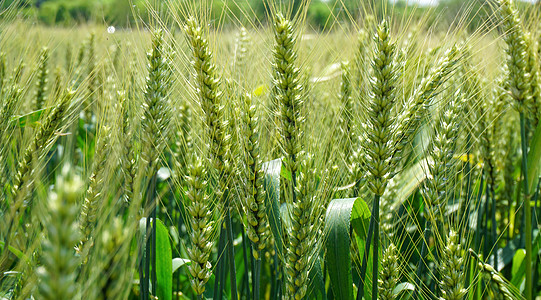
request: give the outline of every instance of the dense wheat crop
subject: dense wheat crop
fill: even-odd
[[[243,11],[236,20],[212,19],[204,1],[164,1],[160,10],[148,5],[152,22],[122,29],[91,24],[69,28],[47,27],[18,18],[16,6],[6,9],[0,22],[0,299],[472,299],[541,299],[540,177],[541,173],[541,48],[540,3],[517,7],[513,0],[486,1],[481,9],[487,17],[474,31],[468,19],[458,16],[453,24],[440,25],[429,8],[421,15],[397,14],[392,4],[362,4],[361,12],[329,17],[322,31],[307,26],[305,1],[298,8],[281,1],[266,1],[267,18],[251,20],[251,11]]]

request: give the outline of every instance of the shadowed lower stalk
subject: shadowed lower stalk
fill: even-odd
[[[525,262],[526,266],[525,270],[526,282],[526,288],[525,293],[527,299],[532,299],[532,273],[532,219],[528,180],[527,146],[524,112],[520,112],[520,125],[521,137],[522,159],[522,163],[524,198],[523,206],[525,218],[525,245],[526,251]]]
[[[415,283],[415,289],[412,296],[412,299],[417,299],[417,295],[421,292],[421,288],[425,289],[426,285],[423,281],[421,284],[421,277],[424,271],[426,264],[424,257],[426,256],[428,240],[431,234],[430,223],[428,220],[425,220],[423,235],[423,245],[422,245],[416,272]]]

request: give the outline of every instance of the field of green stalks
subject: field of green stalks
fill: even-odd
[[[166,1],[166,9],[153,11],[153,22],[122,29],[96,24],[67,28],[48,27],[18,18],[13,8],[2,12],[0,22],[0,300],[9,299],[296,299],[430,299],[541,299],[540,179],[541,175],[541,17],[539,2],[528,11],[518,10],[514,0],[490,0],[482,8],[489,18],[473,33],[459,14],[453,24],[438,26],[421,19],[393,13],[392,5],[376,12],[367,3],[359,20],[329,19],[325,29],[319,32],[306,25],[304,4],[295,13],[287,1],[267,1],[268,15],[265,21],[210,20],[203,1]]]

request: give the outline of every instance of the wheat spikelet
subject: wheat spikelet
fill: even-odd
[[[38,276],[40,280],[37,288],[40,299],[76,299],[78,292],[78,286],[75,282],[77,277],[77,269],[81,260],[76,254],[73,247],[79,240],[80,235],[77,226],[78,203],[81,192],[82,183],[79,177],[73,174],[69,174],[68,169],[65,169],[62,177],[57,179],[54,192],[50,193],[48,204],[48,221],[46,228],[46,236],[42,243],[41,265],[37,270]]]
[[[439,60],[434,68],[427,77],[423,78],[420,84],[413,94],[409,101],[409,105],[398,118],[397,125],[395,129],[393,141],[394,141],[395,149],[393,155],[393,166],[397,166],[402,156],[401,154],[406,146],[410,143],[422,120],[426,114],[427,110],[431,103],[431,101],[438,93],[440,88],[446,80],[449,75],[453,70],[458,61],[460,52],[456,45],[447,50],[444,56]]]
[[[67,91],[56,106],[52,110],[37,131],[33,139],[24,152],[23,156],[19,161],[16,174],[13,183],[11,194],[14,199],[18,199],[20,195],[28,186],[31,182],[30,176],[36,159],[40,157],[44,154],[44,150],[51,146],[56,139],[55,131],[61,126],[74,94],[72,91]]]
[[[342,106],[340,122],[341,140],[340,142],[342,146],[342,153],[349,168],[351,164],[351,156],[352,149],[356,148],[355,142],[356,138],[354,119],[352,90],[353,90],[351,82],[351,68],[348,61],[341,62],[341,81],[339,97]]]
[[[176,131],[175,135],[176,135],[174,148],[173,155],[175,159],[174,162],[178,178],[181,178],[185,175],[188,162],[188,157],[187,156],[189,152],[192,147],[191,128],[191,121],[192,121],[190,108],[187,103],[181,103],[177,108],[176,113],[179,124],[178,125],[179,127]]]
[[[534,129],[540,121],[541,117],[541,80],[539,64],[539,58],[534,48],[534,42],[530,35],[526,35],[527,47],[527,58],[526,71],[530,74],[529,83],[529,91],[530,97],[528,105],[530,110],[533,114],[532,118],[533,124]]]
[[[215,170],[217,178],[217,185],[214,190],[217,199],[226,200],[222,199],[224,194],[227,189],[227,182],[229,171],[229,165],[228,156],[230,137],[226,130],[228,123],[224,119],[224,107],[221,102],[222,94],[220,87],[220,79],[217,73],[216,68],[212,60],[212,54],[209,48],[208,41],[203,35],[202,29],[194,18],[190,18],[187,22],[185,29],[194,59],[193,64],[196,74],[196,87],[198,94],[201,107],[205,114],[204,119],[206,134],[209,142],[209,152],[211,163],[211,168]],[[218,205],[225,205],[224,201],[220,201]]]
[[[63,77],[62,68],[59,66],[58,65],[55,69],[54,73],[54,77],[53,90],[52,88],[53,93],[52,94],[54,98],[55,99],[61,96],[62,87],[63,81]]]
[[[22,60],[20,60],[16,68],[13,70],[12,75],[10,78],[10,83],[16,85],[20,84],[22,77],[26,68],[26,63]]]
[[[427,201],[428,218],[433,221],[442,224],[447,210],[448,192],[452,190],[453,184],[453,177],[457,170],[457,162],[455,158],[460,125],[458,121],[460,119],[462,107],[460,90],[453,95],[450,95],[450,100],[442,109],[438,122],[435,127],[435,134],[430,144],[432,159],[428,161],[428,167],[430,174],[429,182],[423,191]]]
[[[102,193],[103,191],[105,178],[106,174],[104,173],[107,162],[107,157],[110,146],[109,142],[110,138],[110,127],[104,126],[99,129],[96,145],[96,149],[92,169],[92,173],[89,179],[89,184],[83,204],[79,223],[82,239],[79,248],[80,252],[85,251],[86,246],[90,247],[92,245],[87,243],[92,240],[92,235],[98,215],[102,206],[102,201],[106,200]]]
[[[212,266],[210,260],[211,251],[215,243],[213,234],[215,223],[212,219],[212,204],[207,192],[207,173],[200,159],[195,158],[193,164],[189,169],[189,173],[186,177],[188,188],[186,195],[190,201],[187,205],[186,209],[189,215],[188,221],[190,225],[190,230],[189,237],[193,247],[188,247],[188,254],[192,262],[188,267],[191,277],[192,275],[191,285],[197,295],[202,295],[205,290],[205,285],[212,273]]]
[[[124,177],[124,199],[126,203],[130,203],[133,198],[133,194],[135,190],[135,183],[137,171],[137,158],[135,154],[133,142],[133,129],[132,120],[130,116],[130,107],[126,97],[126,93],[124,91],[120,91],[116,93],[120,100],[121,126],[122,133],[121,137],[122,141],[121,152],[121,167]]]
[[[399,268],[398,259],[396,246],[392,242],[384,252],[381,264],[381,268],[378,281],[379,283],[378,290],[379,288],[379,299],[384,300],[391,300],[395,299],[395,295],[394,290],[398,282],[400,273]]]
[[[492,284],[496,294],[493,295],[494,299],[508,300],[512,300],[521,299],[520,297],[516,297],[513,293],[511,284],[504,279],[504,277],[489,264],[485,263],[471,248],[469,251],[470,255],[474,258],[477,263],[478,268],[483,274],[488,281]]]
[[[389,147],[389,142],[392,136],[392,130],[395,121],[394,119],[395,87],[397,79],[397,73],[394,62],[393,63],[395,47],[390,38],[388,25],[384,20],[378,27],[375,39],[376,46],[373,64],[373,78],[371,82],[371,89],[367,123],[365,126],[366,130],[366,135],[364,148],[367,157],[366,164],[366,168],[371,177],[368,181],[368,186],[375,195],[380,196],[384,193],[390,171],[390,162],[392,151]]]
[[[265,247],[268,234],[268,228],[266,220],[265,199],[265,191],[263,187],[264,173],[261,164],[259,137],[259,123],[256,106],[252,102],[250,94],[247,94],[242,97],[244,101],[244,108],[242,117],[243,123],[243,128],[242,132],[244,149],[244,175],[247,180],[246,187],[244,208],[247,218],[247,225],[248,236],[254,245],[253,250],[253,255],[256,260],[260,258],[260,253]]]
[[[247,60],[248,48],[250,45],[250,37],[245,27],[241,27],[239,31],[238,36],[236,40],[235,58],[233,61],[237,70],[241,70],[244,71],[246,66]],[[243,73],[238,72],[241,74]]]
[[[440,289],[442,293],[440,300],[457,300],[464,299],[467,290],[464,287],[464,271],[466,264],[465,265],[464,253],[459,242],[457,233],[453,230],[451,230],[448,239],[447,244],[443,250],[442,256],[440,260],[439,269],[441,276]]]
[[[104,267],[102,274],[99,278],[99,284],[100,290],[97,299],[122,299],[127,297],[126,292],[129,286],[130,277],[130,273],[125,271],[131,266],[128,264],[130,257],[129,253],[131,241],[130,240],[130,227],[123,223],[120,217],[114,217],[109,226],[100,233],[99,239],[101,240],[99,245],[100,249],[105,254],[105,260],[100,262]]]
[[[35,97],[34,102],[35,100],[34,109],[37,110],[42,109],[44,105],[47,93],[48,76],[49,72],[48,67],[49,53],[49,49],[45,47],[41,51],[40,56],[37,73],[37,81],[36,86]]]
[[[527,72],[528,57],[527,56],[527,47],[525,33],[512,0],[499,0],[499,15],[502,19],[502,26],[505,33],[504,38],[507,45],[507,66],[508,78],[506,84],[507,89],[511,96],[518,111],[522,112],[527,108],[526,105],[528,101],[530,85],[529,86],[531,74]]]
[[[296,40],[292,22],[286,19],[280,14],[275,16],[274,25],[275,37],[273,71],[273,88],[272,93],[275,98],[275,102],[279,104],[280,110],[278,113],[280,120],[280,146],[283,156],[283,165],[294,177],[298,167],[298,156],[302,150],[301,143],[303,136],[302,124],[304,123],[303,108],[304,102],[303,95],[304,89],[301,82],[300,71],[296,65],[297,55],[295,48]],[[295,179],[293,179],[293,187],[295,184]]]
[[[156,31],[153,37],[151,52],[147,54],[148,62],[148,75],[144,92],[143,111],[143,117],[141,121],[142,137],[142,142],[143,148],[141,152],[141,158],[146,165],[145,169],[141,170],[146,176],[153,177],[159,166],[159,158],[166,144],[169,130],[170,113],[169,104],[167,98],[170,92],[171,82],[171,70],[168,64],[166,55],[164,55],[164,40],[162,31]]]
[[[313,262],[313,251],[318,250],[316,235],[318,227],[316,223],[312,222],[317,217],[314,194],[315,169],[313,156],[305,152],[302,158],[296,188],[296,200],[291,203],[290,213],[291,223],[291,227],[289,231],[287,242],[285,262],[285,267],[287,276],[286,289],[287,298],[299,300],[305,298],[308,286],[308,274]]]

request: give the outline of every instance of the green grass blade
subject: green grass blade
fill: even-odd
[[[37,110],[20,116],[15,116],[11,118],[11,122],[15,125],[17,125],[21,128],[23,128],[27,126],[31,126],[33,127],[38,123],[46,108],[42,108],[44,109]]]
[[[310,284],[308,292],[308,299],[327,299],[325,287],[325,283],[323,275],[323,271],[321,265],[321,259],[319,255],[315,261],[314,265],[311,269],[309,273]],[[322,298],[317,298],[316,296],[318,292]]]
[[[158,299],[171,300],[172,298],[172,252],[167,228],[165,226],[161,220],[157,219],[156,238],[156,263],[157,285],[157,293]]]
[[[336,199],[331,201],[327,210],[325,230],[326,236],[326,256],[327,268],[331,282],[331,286],[336,299],[353,299],[353,287],[351,269],[350,245],[351,241],[349,232],[352,225],[354,230],[358,235],[362,235],[364,225],[364,235],[366,235],[367,224],[370,218],[370,212],[365,202],[359,198],[349,198],[347,199]]]

